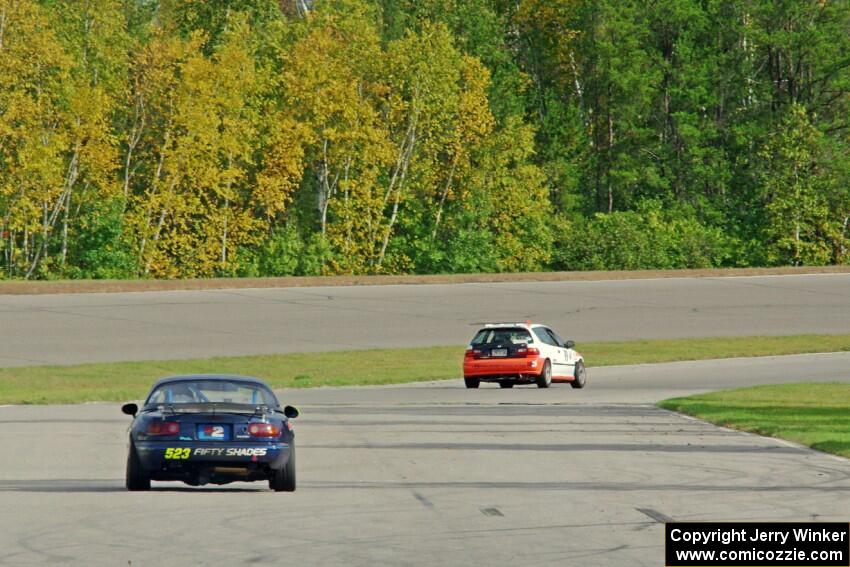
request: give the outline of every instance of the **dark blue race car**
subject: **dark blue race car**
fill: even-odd
[[[164,378],[155,383],[141,409],[134,403],[125,404],[121,411],[135,418],[131,427],[126,473],[126,488],[132,491],[149,490],[151,481],[182,481],[190,485],[225,484],[235,481],[268,480],[270,488],[276,491],[295,491],[296,485],[294,436],[290,420],[298,416],[298,410],[291,406],[281,407],[276,397],[265,383],[256,378],[221,375],[192,375]]]

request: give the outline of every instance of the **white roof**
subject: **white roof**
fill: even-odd
[[[536,323],[532,323],[529,321],[524,322],[512,322],[490,323],[483,323],[483,328],[508,327],[518,327],[529,328],[543,326],[542,324]]]

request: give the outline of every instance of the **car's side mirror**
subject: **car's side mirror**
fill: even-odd
[[[138,405],[134,403],[128,403],[123,405],[121,409],[123,413],[135,417],[138,412]]]
[[[567,340],[565,344],[565,347],[570,349],[574,347],[575,346],[575,342],[572,340]]]
[[[299,416],[299,412],[295,407],[291,406],[285,406],[285,407],[283,411],[284,414],[287,418],[292,419],[296,418]]]

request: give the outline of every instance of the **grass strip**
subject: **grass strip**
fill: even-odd
[[[154,380],[166,375],[196,373],[231,373],[257,376],[266,380],[275,388],[393,384],[431,380],[456,379],[461,376],[462,346],[368,350],[212,358],[183,360],[102,363],[65,366],[31,366],[0,369],[0,404],[29,404],[74,403],[90,401],[115,401],[137,399],[144,395]],[[576,345],[590,367],[692,360],[821,352],[850,351],[850,335],[803,335],[779,337],[740,337],[586,343]]]
[[[682,398],[674,398],[660,402],[660,407],[688,414],[718,425],[792,441],[823,451],[850,458],[850,383],[793,383],[789,384],[761,386],[709,393]]]

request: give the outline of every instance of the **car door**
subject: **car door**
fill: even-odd
[[[565,364],[565,372],[564,376],[571,377],[575,377],[575,366],[578,359],[574,350],[566,347],[566,342],[554,331],[550,330],[550,331],[560,346],[560,349],[563,353]]]
[[[540,350],[542,358],[548,358],[552,365],[552,375],[558,375],[559,369],[559,356],[557,343],[552,337],[546,328],[541,326],[532,329],[534,335],[537,340],[536,345]]]
[[[570,365],[568,350],[564,345],[564,341],[553,331],[549,328],[545,328],[553,354],[552,356],[553,370],[553,376],[560,377],[569,377],[573,376],[573,369],[574,365]]]

